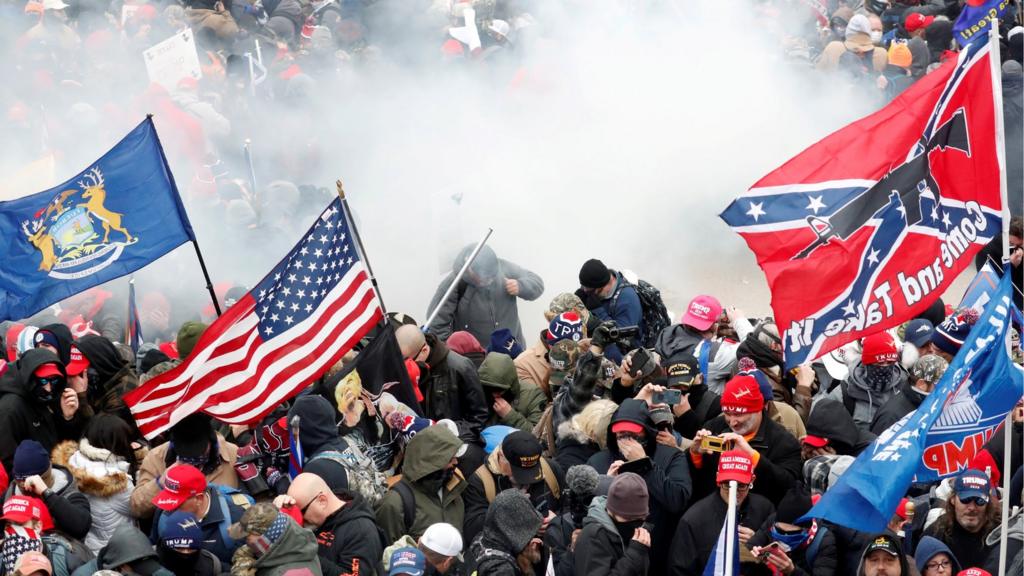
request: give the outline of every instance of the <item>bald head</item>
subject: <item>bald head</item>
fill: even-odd
[[[293,479],[287,493],[300,504],[300,507],[314,497],[319,492],[331,492],[325,481],[318,475],[310,473],[301,473]]]
[[[320,476],[310,473],[301,473],[292,482],[287,493],[295,502],[295,506],[301,510],[306,510],[303,514],[303,525],[312,528],[321,526],[326,518],[344,506],[344,502],[335,495],[327,484]]]
[[[396,330],[396,338],[404,358],[415,358],[419,353],[426,343],[424,335],[420,328],[414,325],[403,325]]]

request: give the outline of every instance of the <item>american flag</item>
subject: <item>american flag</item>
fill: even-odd
[[[142,433],[151,439],[191,413],[201,411],[227,424],[243,424],[258,420],[319,377],[357,343],[383,316],[375,291],[357,251],[338,199],[333,202],[280,264],[204,332],[187,361],[129,393],[125,398]]]

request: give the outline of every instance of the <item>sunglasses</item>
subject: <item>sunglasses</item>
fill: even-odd
[[[318,492],[307,504],[300,509],[301,516],[305,516],[307,511],[314,502],[318,499],[322,492]]]
[[[964,505],[973,504],[976,506],[981,507],[987,506],[989,500],[979,496],[974,497],[959,497],[960,502]]]

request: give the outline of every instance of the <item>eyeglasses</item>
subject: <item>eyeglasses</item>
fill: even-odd
[[[305,516],[306,512],[310,507],[319,497],[324,492],[318,492],[307,504],[300,509],[301,516]]]
[[[988,500],[979,496],[974,497],[959,497],[960,503],[964,505],[973,504],[979,507],[984,507],[988,505]]]
[[[737,483],[737,492],[745,492],[749,491],[752,485],[750,484]],[[722,483],[718,486],[727,490],[729,486],[727,482]]]
[[[925,568],[929,570],[935,570],[939,569],[943,570],[947,570],[951,567],[951,563],[948,559],[936,562],[931,562],[925,565]]]

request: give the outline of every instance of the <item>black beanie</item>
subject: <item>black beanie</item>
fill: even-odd
[[[604,287],[608,282],[610,278],[610,271],[600,260],[594,259],[590,259],[584,263],[579,273],[579,277],[580,285],[585,288],[596,289]]]
[[[812,501],[809,493],[801,484],[797,484],[787,492],[777,506],[775,521],[791,524],[796,524],[796,520],[800,518],[812,509]]]

